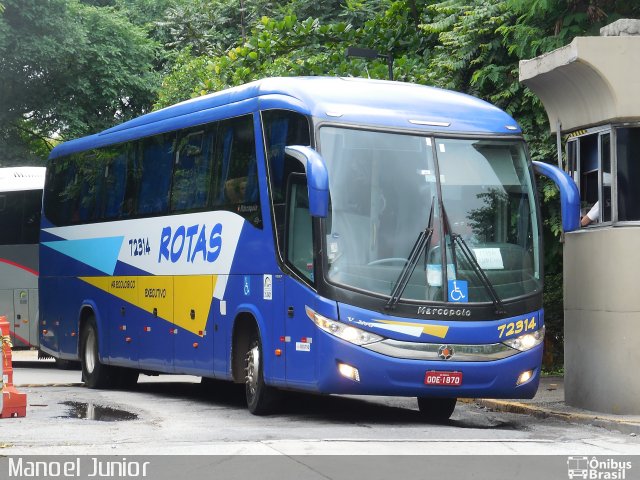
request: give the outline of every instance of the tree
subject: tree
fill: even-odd
[[[167,32],[168,40],[165,46],[169,49],[180,50],[189,48],[191,53],[196,56],[203,55],[219,55],[238,42],[246,40],[247,34],[255,24],[261,15],[269,15],[275,12],[274,2],[267,0],[193,0],[189,2],[184,2],[168,9],[164,20],[158,24]]]
[[[444,87],[464,91],[488,100],[509,112],[521,125],[534,160],[556,163],[555,138],[551,137],[545,110],[536,95],[518,82],[518,60],[532,58],[567,44],[580,35],[597,35],[600,27],[623,16],[640,17],[640,6],[635,2],[607,0],[478,0],[472,5],[463,0],[449,0],[426,7],[425,23],[422,27],[427,34],[436,35],[438,41],[429,64],[429,80]],[[545,240],[545,322],[547,326],[547,352],[552,362],[561,365],[563,332],[562,279],[562,248],[559,240],[562,232],[558,194],[554,185],[547,179],[538,178],[539,192],[542,203],[543,232]]]
[[[244,42],[236,35],[236,44],[224,52],[213,55],[198,55],[197,51],[185,50],[176,60],[169,75],[164,78],[156,108],[161,107],[192,97],[267,76],[317,75],[368,76],[375,78],[389,78],[386,60],[367,61],[359,59],[346,59],[345,54],[346,48],[351,45],[375,48],[385,53],[393,53],[396,58],[395,74],[398,79],[408,81],[419,81],[426,77],[425,65],[426,45],[413,17],[415,1],[370,0],[347,2],[346,9],[336,9],[333,22],[324,22],[317,18],[300,19],[293,14],[278,18],[262,17],[250,32]],[[361,9],[369,10],[383,6],[382,11],[372,19],[365,21],[359,16]],[[357,29],[343,19],[352,19],[363,24]],[[292,3],[281,6],[280,12],[285,11]]]
[[[69,138],[97,131],[144,112],[151,106],[159,80],[153,68],[157,45],[148,38],[144,30],[131,24],[124,14],[111,8],[84,5],[75,0],[5,0],[6,9],[0,20],[0,39],[0,79],[0,147],[2,164],[25,162],[24,156],[34,148],[49,144],[48,137]]]

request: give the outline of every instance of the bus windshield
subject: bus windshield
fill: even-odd
[[[461,301],[466,303],[499,301],[541,292],[537,213],[531,174],[522,140],[482,139],[454,139],[333,127],[320,128],[320,148],[329,170],[331,206],[325,228],[327,277],[330,282],[353,289],[390,297],[400,277],[406,276],[400,298],[409,301]],[[418,243],[421,251],[413,254],[410,272],[405,272],[409,257]],[[449,297],[454,286],[459,296]]]

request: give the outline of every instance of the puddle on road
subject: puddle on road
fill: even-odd
[[[98,405],[90,403],[68,401],[59,403],[68,407],[67,414],[58,418],[69,418],[84,419],[108,422],[136,420],[138,416],[131,412],[110,407]]]

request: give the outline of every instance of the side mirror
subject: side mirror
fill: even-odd
[[[294,145],[285,147],[285,153],[295,158],[301,162],[305,168],[307,180],[309,199],[309,210],[312,217],[327,217],[328,213],[329,196],[328,179],[328,173],[325,162],[321,155],[310,147]]]
[[[533,164],[535,172],[551,179],[558,187],[560,194],[561,206],[562,224],[564,232],[570,232],[580,229],[580,197],[578,189],[573,179],[567,173],[555,166],[542,162],[534,161]]]

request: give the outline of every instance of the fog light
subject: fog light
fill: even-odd
[[[533,375],[533,371],[531,370],[527,370],[529,371],[522,372],[518,378],[516,385],[520,385],[525,383],[531,379]]]
[[[339,363],[338,365],[338,369],[341,375],[352,380],[359,382],[360,380],[358,369],[347,364]]]

